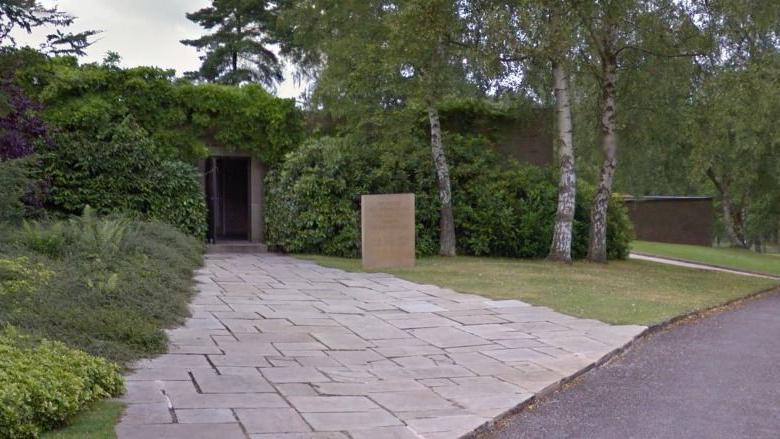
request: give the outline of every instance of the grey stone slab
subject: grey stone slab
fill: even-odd
[[[409,428],[404,426],[405,427],[384,427],[367,430],[350,431],[350,436],[354,439],[421,439],[422,437]]]
[[[210,355],[209,358],[213,365],[219,367],[225,366],[236,367],[269,367],[270,365],[266,359],[265,354],[260,353],[248,352],[244,353],[240,352],[234,352],[221,355]],[[278,352],[274,350],[268,354],[278,354]]]
[[[267,380],[273,383],[317,383],[331,381],[314,367],[273,367],[271,368],[261,368],[260,371]]]
[[[345,434],[338,432],[310,432],[308,433],[279,433],[257,434],[251,434],[250,439],[349,439]]]
[[[375,393],[369,394],[370,397],[385,408],[393,412],[449,409],[454,407],[453,404],[443,398],[432,391],[427,390],[422,390],[403,392],[393,392]]]
[[[206,368],[210,367],[205,355],[166,354],[164,354],[152,359],[139,361],[133,366],[139,368]]]
[[[125,409],[121,419],[122,424],[133,425],[156,424],[172,423],[173,421],[167,402],[157,402],[155,403],[146,403],[128,404]]]
[[[409,427],[421,434],[436,432],[452,432],[452,437],[457,437],[473,430],[490,419],[474,415],[461,415],[459,416],[446,416],[431,418],[417,419],[408,421]]]
[[[386,359],[384,357],[371,350],[346,350],[342,351],[327,351],[327,355],[344,365],[362,365]]]
[[[185,424],[210,424],[235,423],[236,419],[231,409],[179,409],[175,411],[178,423]]]
[[[416,337],[426,341],[435,346],[441,348],[449,348],[467,346],[482,345],[490,343],[482,338],[473,335],[456,328],[450,327],[438,327],[436,328],[428,328],[412,330],[411,333]]]
[[[333,318],[341,324],[347,327],[361,337],[368,340],[384,339],[410,338],[410,334],[387,323],[380,319],[373,316],[349,315],[344,315],[334,315]]]
[[[343,334],[323,332],[313,332],[312,336],[316,338],[319,342],[325,345],[330,349],[335,350],[363,349],[369,347],[374,346],[375,344],[353,334]]]
[[[206,394],[211,393],[219,394],[260,393],[275,392],[275,389],[255,370],[255,374],[227,375],[193,374],[196,383],[201,392]]]
[[[278,395],[274,393],[221,394],[180,394],[172,393],[170,398],[175,409],[198,408],[281,408],[288,407],[287,403]]]
[[[514,348],[510,349],[505,349],[482,351],[483,354],[504,362],[519,361],[544,361],[553,359],[553,357],[528,348]]]
[[[278,384],[275,386],[279,393],[287,397],[304,396],[317,396],[318,394],[310,384],[298,383],[289,383],[285,384]]]
[[[375,403],[366,397],[360,396],[292,396],[287,399],[292,406],[300,412],[363,412],[381,408]]]
[[[325,431],[364,430],[387,426],[398,426],[403,424],[400,420],[384,410],[374,410],[366,412],[330,413],[303,413],[302,415],[309,424],[317,431]]]
[[[387,380],[365,383],[321,383],[313,385],[321,395],[367,395],[371,393],[400,391],[409,390],[422,390],[426,387],[413,380],[408,379],[406,380]]]
[[[250,409],[252,410],[238,409],[235,413],[248,433],[283,433],[308,432],[312,430],[294,409]]]
[[[246,437],[238,422],[227,424],[165,424],[141,425],[119,424],[116,429],[117,439],[123,439],[212,439],[216,438],[223,439],[245,439]]]

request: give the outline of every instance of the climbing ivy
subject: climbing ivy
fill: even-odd
[[[60,57],[40,60],[19,74],[20,81],[44,106],[44,118],[52,125],[63,131],[98,136],[104,130],[130,117],[147,132],[161,155],[170,158],[192,161],[205,156],[209,146],[249,152],[266,163],[273,164],[300,142],[303,135],[302,117],[293,100],[276,98],[257,85],[247,85],[239,87],[209,84],[194,84],[188,81],[175,78],[175,71],[151,67],[119,68],[114,57],[103,63],[79,64],[73,57]]]

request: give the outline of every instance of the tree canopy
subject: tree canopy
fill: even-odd
[[[200,57],[202,64],[198,72],[187,72],[190,78],[225,84],[260,83],[270,87],[283,80],[281,62],[269,47],[272,42],[271,37],[275,23],[275,3],[263,0],[213,0],[211,5],[186,15],[188,19],[198,24],[206,30],[212,32],[195,39],[184,39],[181,43],[195,48],[204,54]]]

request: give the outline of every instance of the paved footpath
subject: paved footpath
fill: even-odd
[[[119,439],[138,438],[196,439],[201,438],[358,439],[457,438],[526,400],[533,394],[592,364],[604,355],[630,341],[645,328],[638,326],[612,326],[596,321],[575,318],[513,300],[494,301],[433,286],[416,284],[385,274],[348,273],[288,257],[267,254],[261,255],[210,255],[196,277],[198,292],[190,306],[193,314],[183,327],[169,331],[170,352],[155,359],[141,361],[127,378],[126,411],[117,429]]]
[[[481,437],[497,439],[538,438],[638,438],[705,438],[709,439],[760,438],[774,439],[780,437],[780,291],[764,298],[745,302],[742,306],[690,323],[680,325],[638,342],[623,356],[583,376],[576,385],[545,398],[532,410],[526,410],[514,417],[500,430]]]

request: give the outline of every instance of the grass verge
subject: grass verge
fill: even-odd
[[[537,305],[547,306],[560,312],[579,317],[596,319],[615,324],[654,324],[684,313],[721,304],[776,285],[772,280],[685,268],[636,260],[614,261],[606,265],[578,262],[568,266],[537,260],[467,257],[444,258],[432,257],[418,260],[416,268],[380,270],[414,282],[439,285],[466,293],[474,293],[496,299],[518,299]],[[360,260],[319,256],[302,256],[322,265],[352,271],[361,271]]]
[[[92,406],[87,410],[74,417],[67,428],[59,430],[48,432],[42,435],[42,439],[115,439],[114,426],[118,420],[122,412],[124,405],[117,401],[100,401]]]
[[[756,253],[746,249],[728,248],[720,248],[641,241],[634,241],[631,246],[633,251],[656,256],[667,257],[753,272],[780,276],[780,257],[776,255]]]

